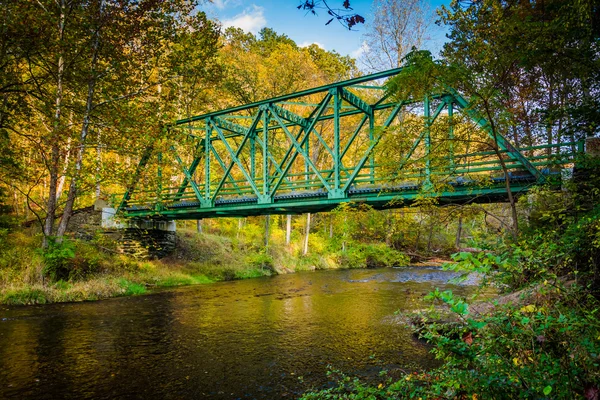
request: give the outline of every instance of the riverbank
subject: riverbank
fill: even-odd
[[[146,294],[154,288],[213,283],[213,282],[244,279],[313,270],[384,267],[407,265],[410,261],[407,256],[381,243],[355,243],[341,251],[335,251],[326,246],[317,246],[305,256],[297,245],[286,246],[274,241],[267,251],[250,243],[218,235],[189,232],[178,233],[177,247],[170,256],[160,260],[138,260],[118,252],[115,245],[100,236],[89,241],[71,239],[63,246],[48,253],[42,253],[38,248],[40,236],[31,231],[20,231],[9,234],[5,233],[0,240],[0,304],[21,305],[100,300],[113,297]]]

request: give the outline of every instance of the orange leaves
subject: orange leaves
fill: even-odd
[[[468,345],[472,345],[473,341],[473,336],[472,332],[468,332],[464,334],[463,335],[462,340]]]

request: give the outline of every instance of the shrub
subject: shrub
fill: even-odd
[[[386,245],[382,243],[369,244],[357,243],[350,244],[346,251],[339,253],[340,260],[340,264],[349,268],[367,268],[388,267],[402,265],[408,265],[409,261],[408,257],[402,253],[396,250],[390,248]]]
[[[61,280],[67,280],[70,278],[71,264],[75,256],[75,246],[73,242],[66,239],[61,242],[56,241],[55,238],[49,238],[49,243],[47,248],[41,250],[44,263],[43,274],[53,282]]]
[[[246,263],[252,267],[265,269],[273,272],[273,257],[264,251],[256,253],[252,253],[246,256]]]

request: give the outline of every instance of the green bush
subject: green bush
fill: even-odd
[[[44,263],[43,274],[52,282],[84,279],[100,270],[104,256],[93,244],[65,239],[61,242],[51,239],[47,248],[40,250]]]
[[[398,380],[386,379],[378,386],[369,385],[341,374],[337,377],[337,386],[326,390],[304,394],[303,399],[535,399],[553,398],[560,399],[583,398],[599,391],[600,385],[600,327],[597,304],[586,299],[586,293],[579,286],[563,287],[548,284],[539,292],[547,299],[536,304],[503,306],[484,316],[471,316],[468,303],[448,291],[431,293],[428,299],[446,304],[459,323],[449,324],[425,323],[420,330],[420,335],[434,345],[433,352],[443,363],[441,367],[428,371],[415,371]],[[428,316],[422,315],[423,321],[428,321]]]
[[[408,257],[402,253],[389,247],[383,243],[366,244],[362,243],[353,243],[349,245],[347,250],[339,253],[340,263],[342,266],[350,268],[367,268],[388,267],[404,265],[408,265],[410,261]]]
[[[55,238],[49,238],[48,248],[41,250],[44,263],[43,274],[53,282],[61,280],[69,280],[71,271],[72,262],[75,257],[75,244],[71,241],[66,239],[59,243]]]
[[[274,265],[273,257],[264,251],[256,253],[252,253],[246,256],[246,263],[251,266],[257,268],[262,268],[273,272]]]

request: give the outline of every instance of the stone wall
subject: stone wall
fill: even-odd
[[[119,230],[120,234],[118,241],[118,246],[119,250],[136,258],[140,259],[163,258],[170,254],[175,250],[177,243],[177,236],[176,232],[153,229],[148,229],[128,228]]]
[[[128,254],[136,258],[141,259],[163,258],[171,253],[175,248],[177,244],[177,234],[174,230],[174,222],[148,223],[133,224],[133,227],[123,228],[102,228],[102,211],[91,207],[82,209],[77,210],[70,220],[69,231],[75,238],[85,240],[92,240],[96,234],[101,233],[111,241],[116,242],[116,246],[118,251],[124,254]]]

